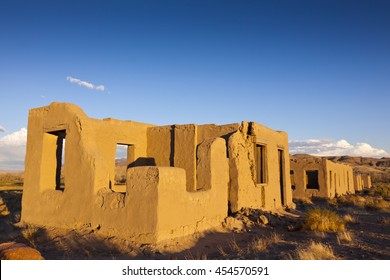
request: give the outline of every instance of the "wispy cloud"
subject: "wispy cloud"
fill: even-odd
[[[27,129],[23,128],[22,129],[0,138],[0,170],[24,170],[24,161],[26,149],[27,135]]]
[[[71,83],[78,84],[80,86],[85,87],[89,89],[94,89],[99,91],[103,91],[105,90],[105,86],[104,85],[100,85],[96,86],[93,84],[89,82],[80,80],[80,79],[69,76],[66,79]]]
[[[4,127],[0,125],[0,132],[4,132],[5,130],[5,128]]]
[[[382,149],[373,147],[367,143],[356,143],[355,145],[351,144],[343,139],[339,140],[309,139],[307,140],[293,140],[289,142],[290,152],[292,154],[309,154],[317,156],[340,156],[347,155],[352,156],[375,157],[390,157],[390,153]]]

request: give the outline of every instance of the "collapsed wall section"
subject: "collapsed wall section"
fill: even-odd
[[[269,210],[285,206],[292,206],[292,197],[290,187],[290,179],[288,175],[290,163],[289,162],[288,137],[286,133],[273,130],[259,124],[253,122],[249,123],[243,122],[238,131],[232,134],[228,140],[228,148],[230,171],[230,181],[229,198],[230,208],[232,212],[237,211],[244,207]]]

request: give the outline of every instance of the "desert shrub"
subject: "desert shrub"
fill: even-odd
[[[383,211],[387,212],[388,211],[390,207],[390,203],[382,198],[380,197],[378,198],[373,198],[367,199],[365,207],[367,208],[365,209],[376,211]]]
[[[315,231],[333,231],[333,232],[345,230],[345,223],[341,217],[335,212],[328,209],[323,209],[317,208],[309,211],[305,219],[303,226],[304,229]]]
[[[390,184],[376,184],[376,185],[372,190],[374,194],[380,196],[384,198],[390,198]]]
[[[379,173],[380,172],[376,173],[371,173],[370,176],[371,174],[372,183],[390,183],[390,173],[388,172],[383,172]]]
[[[334,260],[338,258],[335,256],[331,247],[323,244],[321,243],[317,243],[312,241],[307,247],[298,249],[296,252],[296,255],[297,259],[302,260]]]
[[[358,195],[349,195],[347,196],[342,196],[338,198],[337,197],[338,204],[347,206],[351,206],[364,207],[366,199],[362,196]]]

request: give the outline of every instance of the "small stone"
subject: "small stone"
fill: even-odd
[[[4,243],[0,244],[0,259],[3,260],[42,260],[44,259],[38,250],[32,248],[22,243],[8,242],[9,243]]]
[[[242,230],[244,227],[244,226],[243,222],[235,218],[231,217],[228,217],[225,219],[224,226],[227,228],[231,230],[235,230],[234,229],[238,230]]]
[[[260,215],[257,222],[260,224],[260,223],[266,225],[270,222],[269,221],[268,218],[264,215]]]

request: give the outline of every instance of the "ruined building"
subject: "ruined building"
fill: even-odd
[[[371,188],[372,186],[371,180],[371,176],[366,174],[356,174],[354,178],[355,189],[356,191],[360,191],[366,188]]]
[[[291,186],[294,198],[317,197],[332,198],[336,196],[348,193],[355,193],[354,176],[352,167],[344,164],[335,163],[324,158],[312,157],[306,157],[292,156],[290,163],[290,174]]]
[[[140,242],[155,242],[213,228],[221,223],[228,214],[228,209],[234,212],[246,207],[270,210],[293,204],[289,177],[290,166],[287,134],[252,122],[239,124],[218,125],[180,125],[158,126],[130,121],[107,119],[100,120],[90,118],[77,106],[66,103],[53,103],[48,106],[29,110],[27,149],[25,164],[25,179],[22,203],[22,221],[35,224],[68,227],[83,225],[101,226],[101,230],[128,237]],[[118,144],[127,150],[126,175],[119,186],[115,178],[115,155]]]

